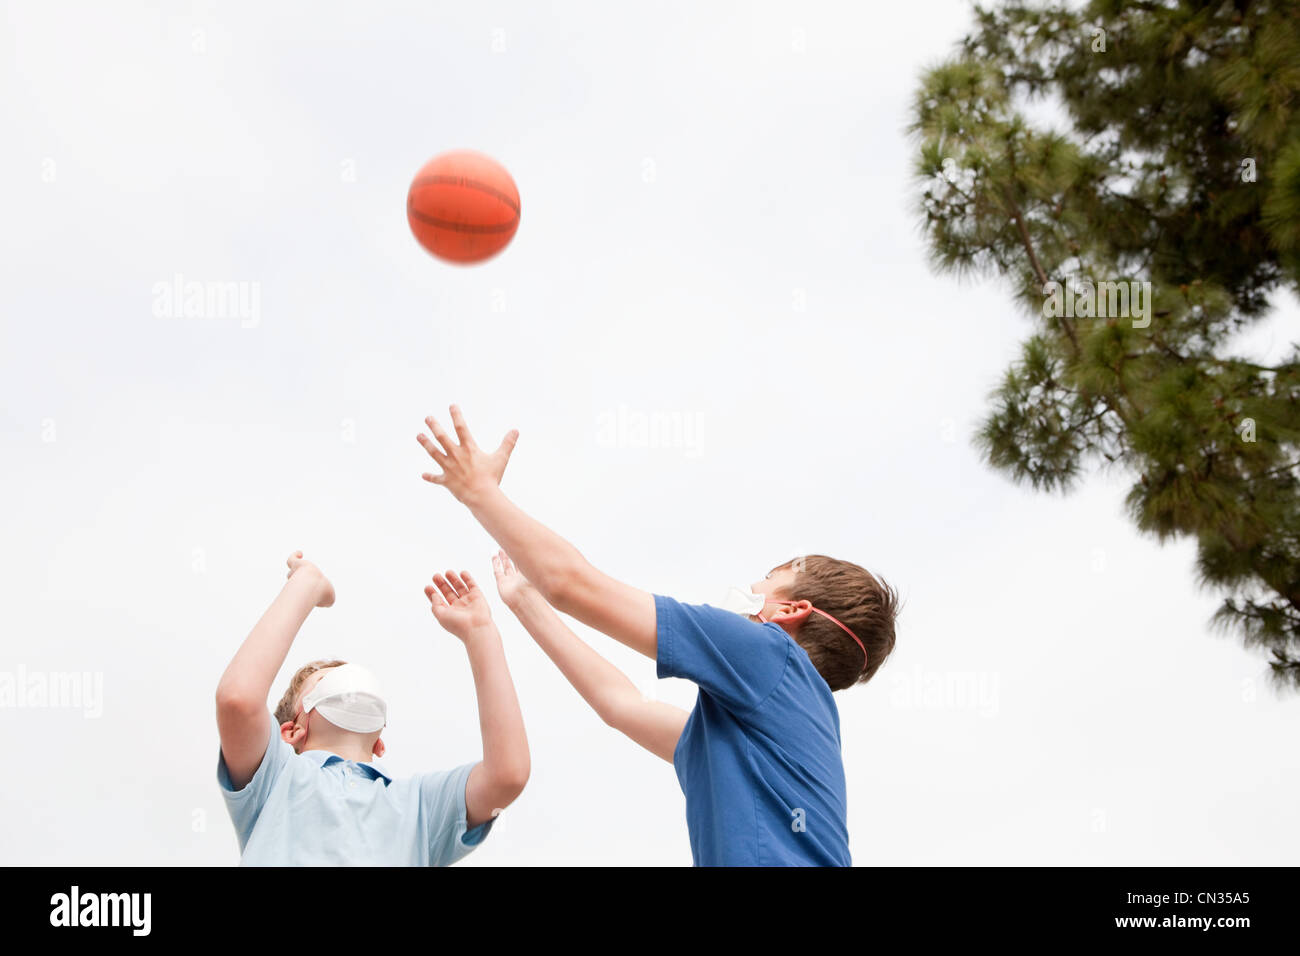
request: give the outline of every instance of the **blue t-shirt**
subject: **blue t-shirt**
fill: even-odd
[[[657,675],[689,679],[699,685],[698,697],[676,747],[673,763],[686,799],[687,825],[696,866],[851,865],[846,820],[846,786],[842,760],[838,709],[830,689],[805,652],[777,623],[760,624],[736,613],[706,605],[689,605],[655,594],[657,621]]]

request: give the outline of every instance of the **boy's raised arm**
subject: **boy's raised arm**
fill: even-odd
[[[438,624],[464,642],[474,680],[484,758],[471,769],[465,788],[466,822],[470,830],[486,822],[516,799],[524,789],[530,773],[530,755],[522,716],[498,631],[492,620],[486,598],[469,573],[448,571],[445,575],[435,575],[425,590]]]
[[[571,684],[605,722],[654,754],[671,763],[688,715],[686,711],[663,702],[648,700],[627,676],[578,637],[560,618],[525,577],[517,571],[508,555],[503,551],[492,560],[498,591],[503,601]]]
[[[425,480],[444,486],[462,503],[466,505],[479,523],[509,555],[550,605],[653,659],[657,658],[656,615],[653,595],[614,579],[592,566],[571,544],[520,509],[500,490],[499,482],[518,435],[511,431],[495,452],[486,454],[475,444],[458,406],[451,406],[451,416],[459,442],[453,439],[431,415],[425,420],[434,438],[421,433],[417,439],[439,466],[442,474],[424,473]]]
[[[217,721],[222,751],[234,789],[242,789],[253,777],[265,754],[269,736],[267,699],[274,681],[301,626],[313,608],[331,606],[335,598],[332,585],[314,564],[303,559],[299,550],[288,558],[288,582],[248,635],[221,677],[216,692]]]

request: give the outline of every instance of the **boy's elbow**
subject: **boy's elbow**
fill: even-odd
[[[530,762],[526,759],[501,770],[496,777],[495,784],[501,806],[507,805],[519,797],[527,785],[530,775]]]
[[[544,588],[539,588],[550,605],[558,611],[570,614],[585,584],[584,577],[585,567],[580,563],[572,563],[561,567],[549,574]]]
[[[622,732],[627,725],[629,713],[627,707],[617,698],[601,700],[594,702],[594,709],[605,724],[615,730]]]
[[[265,703],[257,700],[255,695],[237,686],[223,683],[218,685],[215,696],[216,707],[219,714],[236,716],[250,714],[261,708],[265,708]]]
[[[539,589],[546,602],[553,608],[562,613],[569,613],[572,589],[558,579]]]
[[[519,773],[512,777],[508,787],[509,792],[512,794],[511,799],[515,799],[522,794],[526,787],[530,777],[530,769],[526,764]]]

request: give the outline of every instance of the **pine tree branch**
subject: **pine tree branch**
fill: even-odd
[[[1016,224],[1018,233],[1032,268],[1039,281],[1040,287],[1045,287],[1050,280],[1039,261],[1022,212],[1014,197],[1011,186],[1007,184],[1004,188],[1004,197],[1013,220]],[[1076,359],[1080,351],[1077,335],[1072,323],[1068,322],[1063,315],[1057,319],[1071,342]],[[1013,172],[1014,174],[1014,163],[1012,159]]]
[[[1204,356],[1204,360],[1220,366],[1244,369],[1260,372],[1275,374],[1295,368],[1294,363],[1287,362],[1277,366],[1264,366],[1245,360],[1233,357]]]

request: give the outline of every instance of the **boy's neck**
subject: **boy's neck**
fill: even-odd
[[[323,751],[354,762],[363,763],[370,763],[374,758],[373,751],[360,744],[351,746],[343,742],[318,742],[314,741],[304,747],[303,752],[314,751]]]

